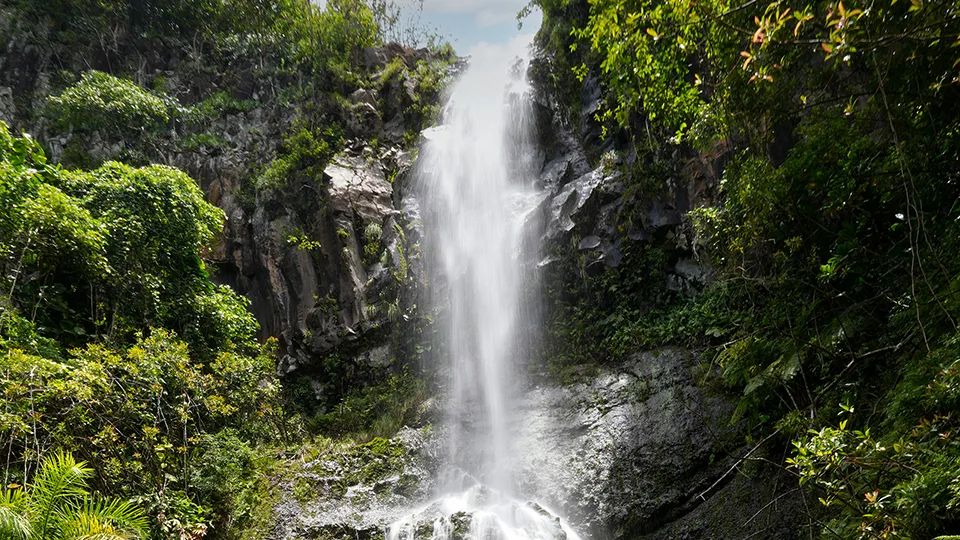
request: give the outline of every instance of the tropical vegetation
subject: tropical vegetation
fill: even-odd
[[[569,95],[568,121],[579,129],[601,129],[607,143],[630,157],[624,171],[631,184],[618,222],[623,232],[629,229],[634,210],[685,174],[675,156],[696,156],[723,172],[714,194],[691,213],[696,239],[692,251],[715,271],[715,281],[693,299],[663,289],[664,251],[624,238],[628,271],[613,268],[558,296],[551,328],[555,357],[567,362],[604,361],[632,348],[679,344],[702,348],[725,388],[741,396],[736,420],[749,423],[749,439],[775,441],[793,451],[783,466],[827,508],[809,515],[815,533],[838,538],[926,538],[953,532],[960,516],[960,448],[955,438],[959,411],[956,396],[960,270],[960,178],[960,5],[955,1],[756,1],[534,0],[546,16],[537,41],[554,55],[544,79],[562,93],[565,86],[591,78],[602,86],[600,109],[594,117],[580,118],[579,94]]]
[[[586,138],[590,160],[619,169],[626,184],[617,222],[625,262],[590,274],[572,248],[566,254],[566,290],[549,290],[545,358],[559,372],[573,364],[610,362],[635,349],[682,345],[702,351],[704,383],[734,396],[747,444],[786,450],[778,463],[819,507],[809,511],[808,533],[830,538],[929,538],[956,532],[960,517],[960,6],[957,0],[697,0],[532,0],[545,16],[537,41],[547,60],[537,66],[540,82],[561,101],[563,122]],[[415,81],[421,91],[403,111],[412,121],[405,144],[437,116],[444,65],[390,63],[374,79],[361,68],[365,49],[401,35],[440,45],[426,33],[402,25],[395,3],[331,0],[322,8],[306,0],[11,0],[0,7],[0,43],[18,43],[58,66],[45,71],[43,91],[19,91],[0,108],[45,131],[46,146],[0,122],[0,455],[4,455],[0,501],[0,534],[10,538],[253,538],[260,534],[271,496],[265,473],[290,446],[319,433],[383,446],[425,394],[424,383],[406,371],[368,388],[350,388],[340,356],[330,355],[323,366],[338,383],[335,407],[305,407],[314,391],[306,382],[280,380],[274,342],[257,338],[259,327],[244,298],[214,281],[209,256],[227,216],[204,198],[197,179],[167,164],[172,153],[221,151],[236,134],[222,131],[224,118],[251,113],[267,98],[291,113],[274,152],[235,181],[240,206],[290,209],[289,242],[311,252],[322,246],[316,227],[324,201],[303,197],[344,144],[346,96],[359,89]],[[684,223],[693,234],[689,252],[715,276],[704,289],[687,296],[664,286],[676,252],[628,235],[646,203],[689,177],[691,163],[716,173]],[[364,262],[377,263],[383,229],[364,229]],[[243,73],[272,88],[269,97],[240,90],[251,86]],[[584,85],[599,87],[599,103],[584,103]],[[15,70],[40,68],[31,56],[15,59]],[[158,68],[156,54],[176,59],[176,71]]]
[[[80,538],[106,540],[126,540],[140,537],[147,530],[147,520],[142,510],[132,503],[118,499],[102,499],[91,496],[85,482],[94,473],[85,463],[76,461],[70,454],[55,453],[44,458],[31,484],[27,488],[14,483],[0,492],[0,534],[12,540],[63,540]]]
[[[314,188],[328,162],[344,144],[345,93],[391,81],[370,78],[364,67],[364,49],[396,36],[440,46],[435,35],[411,24],[394,2],[331,0],[321,7],[307,0],[233,1],[13,0],[0,6],[0,35],[5,56],[22,49],[56,61],[57,68],[25,62],[20,65],[53,74],[38,88],[17,88],[4,114],[36,129],[44,144],[0,121],[0,436],[3,459],[0,504],[0,537],[25,539],[94,538],[258,538],[267,532],[264,522],[273,501],[267,474],[278,457],[318,433],[335,434],[363,443],[379,435],[393,436],[421,385],[406,374],[360,392],[340,414],[318,414],[313,396],[304,397],[277,375],[277,342],[263,337],[246,299],[218,281],[210,258],[228,216],[207,200],[197,179],[170,165],[173,154],[214,154],[228,144],[221,123],[227,116],[250,113],[268,99],[273,107],[292,111],[287,134],[265,163],[251,164],[237,191],[242,204],[288,204],[303,248],[319,246],[314,226],[323,209],[299,195],[301,187]],[[428,124],[445,63],[392,70],[391,76],[428,79],[434,90],[410,113]],[[239,97],[237,66],[273,91],[268,95]],[[153,69],[156,55],[172,58],[172,70]]]

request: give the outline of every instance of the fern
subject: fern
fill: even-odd
[[[29,521],[24,517],[23,512],[25,504],[25,498],[22,491],[18,489],[11,489],[0,492],[0,536],[17,540],[24,540],[30,537],[31,530]]]

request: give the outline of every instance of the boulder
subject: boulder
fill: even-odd
[[[386,217],[396,213],[392,206],[393,186],[386,180],[382,166],[375,160],[369,160],[362,156],[342,154],[333,159],[323,172],[328,179],[327,192],[329,199],[329,210],[335,214],[344,214],[355,212],[359,215],[365,225],[371,223],[382,223]]]

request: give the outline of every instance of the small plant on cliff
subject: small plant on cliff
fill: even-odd
[[[379,260],[381,249],[381,239],[383,232],[382,227],[376,223],[371,223],[364,229],[364,264],[370,265]]]

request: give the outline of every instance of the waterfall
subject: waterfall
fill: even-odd
[[[448,376],[445,429],[449,436],[449,453],[443,493],[436,502],[394,523],[388,530],[389,540],[490,540],[570,540],[578,538],[555,514],[516,490],[511,463],[512,395],[522,374],[518,366],[520,331],[528,311],[520,298],[524,281],[519,257],[524,223],[543,197],[534,186],[536,162],[526,70],[529,40],[517,40],[506,46],[485,46],[474,52],[467,68],[454,85],[440,125],[424,133],[425,139],[415,173],[423,204],[430,284],[445,339],[439,361],[446,364]]]

